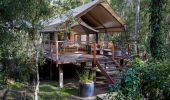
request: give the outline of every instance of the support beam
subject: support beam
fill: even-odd
[[[50,79],[52,80],[53,73],[52,70],[53,60],[52,62],[53,56],[52,57],[53,50],[51,41],[49,41],[50,49]]]
[[[106,29],[106,28],[100,20],[95,17],[90,13],[87,13],[91,18],[97,22],[105,29]]]
[[[52,80],[53,74],[53,69],[52,71],[53,65],[54,64],[50,64],[50,80]]]
[[[96,42],[93,42],[93,63],[96,64],[96,49],[97,47]]]
[[[96,82],[96,67],[97,67],[95,63],[93,61],[92,64],[92,70],[94,78],[94,82]]]
[[[63,66],[61,65],[59,65],[59,87],[62,88],[63,88]]]
[[[137,57],[141,58],[140,57],[140,52],[138,44],[137,46]]]
[[[93,59],[92,66],[94,70],[93,69],[94,78],[94,82],[96,82],[96,69],[95,71],[96,63],[96,52],[97,54],[96,49],[97,47],[96,42],[93,42]]]
[[[131,49],[129,42],[128,45],[128,55],[132,55],[131,54],[130,50],[131,52],[130,48]]]
[[[76,39],[76,34],[74,34],[74,44],[75,44],[77,40]]]
[[[120,67],[124,67],[124,59],[122,57],[120,60]]]
[[[56,67],[58,67],[59,58],[58,54],[59,55],[58,49],[59,51],[58,45],[58,41],[56,41]]]

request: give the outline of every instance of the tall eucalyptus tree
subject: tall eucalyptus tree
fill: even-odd
[[[164,13],[167,1],[165,0],[151,0],[150,3],[150,26],[151,32],[150,47],[151,55],[154,59],[161,60],[165,59],[165,36],[163,35],[165,35],[164,31],[165,32],[164,24],[163,20],[164,22]]]
[[[34,77],[35,89],[35,94],[34,96],[35,100],[38,100],[39,80],[38,63],[39,63],[40,53],[39,48],[41,41],[39,29],[41,28],[40,22],[51,14],[50,12],[52,11],[49,5],[50,5],[49,0],[1,0],[0,3],[0,23],[1,33],[5,33],[1,36],[2,40],[8,40],[10,41],[5,41],[3,42],[8,42],[6,47],[2,44],[5,44],[1,42],[3,47],[1,49],[0,54],[2,54],[5,56],[1,56],[0,60],[4,60],[5,62],[12,59],[14,63],[8,62],[7,63],[12,66],[12,65],[23,66],[24,64],[31,69],[32,76]],[[1,51],[5,51],[6,50],[12,50],[11,52],[12,54],[8,57],[7,55],[11,53],[9,52],[4,52],[2,53]],[[27,45],[26,49],[25,46],[12,45],[13,43],[17,43],[21,45]],[[10,38],[5,35],[9,35],[7,33],[12,36],[11,40],[8,39]],[[17,50],[18,47],[20,51],[25,51],[19,53],[18,48]],[[21,40],[25,37],[25,41]],[[20,64],[22,60],[24,63]],[[20,57],[20,61],[19,61],[18,57]],[[20,38],[15,38],[15,37],[19,37]],[[21,54],[25,55],[21,56]],[[13,59],[14,58],[18,58],[17,59]],[[23,37],[19,36],[22,35]],[[4,66],[6,67],[5,63]],[[22,57],[22,59],[21,61],[21,57]],[[24,34],[19,34],[22,33]],[[15,40],[18,39],[17,41]],[[23,42],[25,43],[20,43]],[[14,48],[16,49],[11,49]]]

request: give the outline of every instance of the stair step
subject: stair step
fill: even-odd
[[[105,69],[113,68],[117,68],[116,67],[115,65],[110,65],[104,66],[106,65],[99,65]]]
[[[95,78],[101,80],[106,80],[106,77],[102,76],[98,77]]]
[[[116,71],[107,71],[107,74],[112,75],[117,75],[121,73],[117,71]]]
[[[104,70],[106,70],[106,72],[113,71],[119,71],[123,69],[121,68],[116,68],[114,67],[110,68],[106,67],[106,69],[103,67]],[[100,69],[97,68],[96,70],[97,72],[101,72]]]
[[[96,80],[102,80],[100,81],[105,80],[106,80],[110,83],[108,84],[114,84],[115,81],[121,78],[121,76],[120,78],[121,74],[120,70],[121,70],[123,69],[119,67],[119,63],[117,63],[117,61],[111,59],[107,59],[105,60],[99,60],[97,61],[98,69],[95,70],[99,72],[100,72],[105,76],[101,77],[96,77]]]
[[[98,63],[101,64],[111,64],[109,63],[113,64],[111,63],[115,64],[115,61],[102,61]]]
[[[120,69],[115,68],[107,68],[104,70],[109,71],[116,71]]]
[[[112,79],[116,78],[114,79],[120,79],[121,77],[120,73],[119,75],[110,75],[110,76]]]

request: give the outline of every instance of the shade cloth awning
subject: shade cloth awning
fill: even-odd
[[[91,31],[97,30],[99,32],[121,32],[125,30],[124,23],[121,19],[114,11],[110,6],[105,0],[95,0],[93,1],[88,3],[73,9],[72,9],[65,14],[63,14],[59,16],[55,16],[51,18],[47,21],[44,22],[44,26],[45,26],[44,30],[47,29],[55,29],[55,28],[60,26],[60,24],[65,22],[68,21],[71,16],[75,18],[78,23],[83,23],[87,24],[83,26],[88,26],[88,29],[93,30]]]

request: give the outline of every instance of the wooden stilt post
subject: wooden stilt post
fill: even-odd
[[[59,87],[62,88],[63,88],[63,66],[62,65],[58,65],[59,59],[59,53],[58,49],[59,51],[58,45],[58,41],[56,41],[56,67],[60,68],[59,69]]]
[[[94,82],[96,82],[96,69],[95,71],[96,67],[95,69],[96,65],[96,49],[97,47],[96,42],[93,42],[93,60],[92,65],[93,69],[92,67],[94,76]]]
[[[96,63],[92,62],[92,70],[94,78],[94,82],[96,82]]]
[[[86,62],[81,62],[81,73],[84,73],[86,64]]]
[[[99,37],[98,33],[96,33],[96,43],[98,43]]]
[[[130,55],[130,44],[128,42],[128,55]]]
[[[97,47],[96,42],[93,42],[93,63],[96,64],[96,49]]]
[[[75,44],[77,40],[76,39],[76,34],[74,34],[74,44]]]
[[[52,68],[53,62],[52,61],[53,57],[52,56],[53,50],[52,46],[51,41],[49,41],[50,49],[50,59],[51,57],[50,62],[50,78],[52,81],[53,71],[52,73]]]
[[[138,45],[137,46],[137,57],[141,58],[140,57],[140,51]]]
[[[59,65],[59,87],[62,88],[63,88],[63,66],[61,65]]]
[[[122,57],[120,60],[120,67],[124,67],[124,59]]]
[[[56,65],[58,68],[58,63],[59,57],[58,56],[59,54],[58,49],[59,51],[58,45],[58,41],[56,41]]]
[[[88,46],[89,42],[89,34],[87,34],[86,39],[87,43],[86,43]]]

